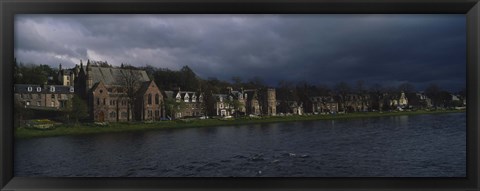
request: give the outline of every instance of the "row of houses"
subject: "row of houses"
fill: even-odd
[[[191,90],[160,90],[154,81],[147,75],[146,71],[113,67],[104,67],[94,63],[87,62],[85,67],[82,62],[71,69],[63,69],[60,64],[57,79],[60,85],[43,85],[15,84],[15,100],[25,107],[40,109],[52,109],[61,110],[66,108],[68,102],[75,94],[87,101],[90,116],[90,120],[100,122],[106,121],[111,122],[137,120],[142,121],[159,120],[167,118],[197,117],[207,115],[205,96],[202,92]],[[372,99],[371,95],[348,94],[341,97],[337,96],[312,96],[303,101],[285,100],[277,100],[275,88],[259,89],[239,89],[227,88],[224,93],[212,95],[213,99],[213,115],[222,117],[227,116],[263,115],[269,116],[287,114],[303,115],[305,113],[336,113],[342,111],[371,111],[375,104],[378,109],[386,106],[393,108],[403,109],[421,104],[431,107],[431,100],[422,93],[392,95],[384,94],[378,99]],[[452,99],[462,100],[454,95]],[[411,104],[408,99],[414,100]]]
[[[52,109],[61,110],[66,108],[67,101],[72,99],[75,94],[87,101],[90,117],[92,121],[102,122],[106,121],[111,122],[136,120],[145,121],[167,118],[197,117],[206,115],[204,97],[203,93],[194,91],[171,90],[161,91],[153,80],[147,74],[144,70],[129,69],[114,67],[103,67],[97,64],[92,64],[88,60],[85,67],[81,60],[80,64],[71,69],[63,69],[60,64],[57,79],[61,85],[43,85],[15,84],[15,100],[25,107],[37,109]],[[234,114],[247,115],[260,115],[264,114],[275,115],[275,89],[268,89],[265,94],[257,90],[237,90],[230,89],[224,94],[214,94],[214,108],[218,116],[229,116]],[[260,97],[268,97],[264,103]]]

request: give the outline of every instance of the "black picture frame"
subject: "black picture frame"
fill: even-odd
[[[480,165],[479,139],[480,135],[478,129],[479,117],[480,66],[479,48],[480,44],[480,3],[476,0],[303,0],[299,1],[291,0],[253,0],[249,1],[235,0],[212,1],[204,0],[145,0],[141,1],[127,0],[107,1],[47,0],[2,0],[0,4],[1,17],[0,22],[1,29],[0,54],[1,61],[0,68],[1,73],[0,104],[0,189],[5,190],[73,190],[77,189],[96,190],[172,190],[206,190],[217,189],[228,190],[232,189],[253,190],[300,190],[304,189],[325,190],[369,190],[373,189],[398,190],[478,190]],[[14,146],[13,129],[13,79],[14,33],[13,26],[15,14],[24,14],[27,13],[63,14],[72,13],[78,14],[161,13],[196,13],[245,13],[249,14],[262,13],[278,14],[283,13],[353,13],[357,14],[368,13],[388,14],[393,13],[466,14],[467,22],[467,109],[467,178],[461,178],[59,178],[25,178],[13,176],[13,150]]]

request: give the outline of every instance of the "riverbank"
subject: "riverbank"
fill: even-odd
[[[465,112],[465,110],[437,110],[435,111],[413,111],[391,112],[376,112],[354,113],[331,115],[312,115],[276,116],[257,118],[249,118],[251,117],[232,119],[202,119],[179,120],[169,121],[147,122],[118,123],[100,124],[89,123],[73,125],[59,125],[52,129],[45,130],[37,129],[19,128],[15,129],[15,138],[23,139],[41,137],[61,136],[70,135],[80,135],[102,133],[109,133],[128,132],[154,130],[164,129],[185,128],[191,128],[212,126],[233,125],[237,125],[265,123],[287,122],[321,120],[344,120],[371,117],[397,116],[406,115],[435,114],[459,112]]]

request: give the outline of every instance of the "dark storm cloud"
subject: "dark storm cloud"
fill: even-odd
[[[395,85],[405,82],[411,82],[420,89],[431,83],[437,83],[447,89],[455,90],[465,87],[465,54],[466,48],[465,15],[459,15],[132,15],[22,15],[16,17],[15,52],[17,59],[23,62],[42,63],[57,67],[60,62],[69,68],[79,63],[80,59],[106,60],[111,64],[127,63],[139,66],[149,65],[176,70],[187,64],[202,78],[213,77],[228,80],[233,76],[239,76],[245,80],[258,76],[271,85],[276,85],[279,80],[299,81],[304,80],[316,84],[322,83],[331,85],[341,81],[353,83],[363,79],[367,84],[378,83],[386,85]]]

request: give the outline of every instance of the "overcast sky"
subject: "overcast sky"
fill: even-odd
[[[61,63],[65,69],[88,59],[104,61],[117,66],[124,62],[136,66],[150,65],[175,70],[187,65],[202,78],[214,77],[229,81],[234,76],[240,76],[245,81],[259,75],[268,85],[276,86],[280,80],[298,81],[303,80],[313,83],[332,85],[341,81],[345,81],[353,84],[358,80],[364,80],[366,84],[379,83],[385,85],[395,85],[405,82],[411,82],[419,91],[432,82],[450,91],[456,91],[466,86],[466,15],[454,15],[447,15],[17,15],[15,22],[15,55],[18,61],[24,63],[47,64],[55,68]]]

